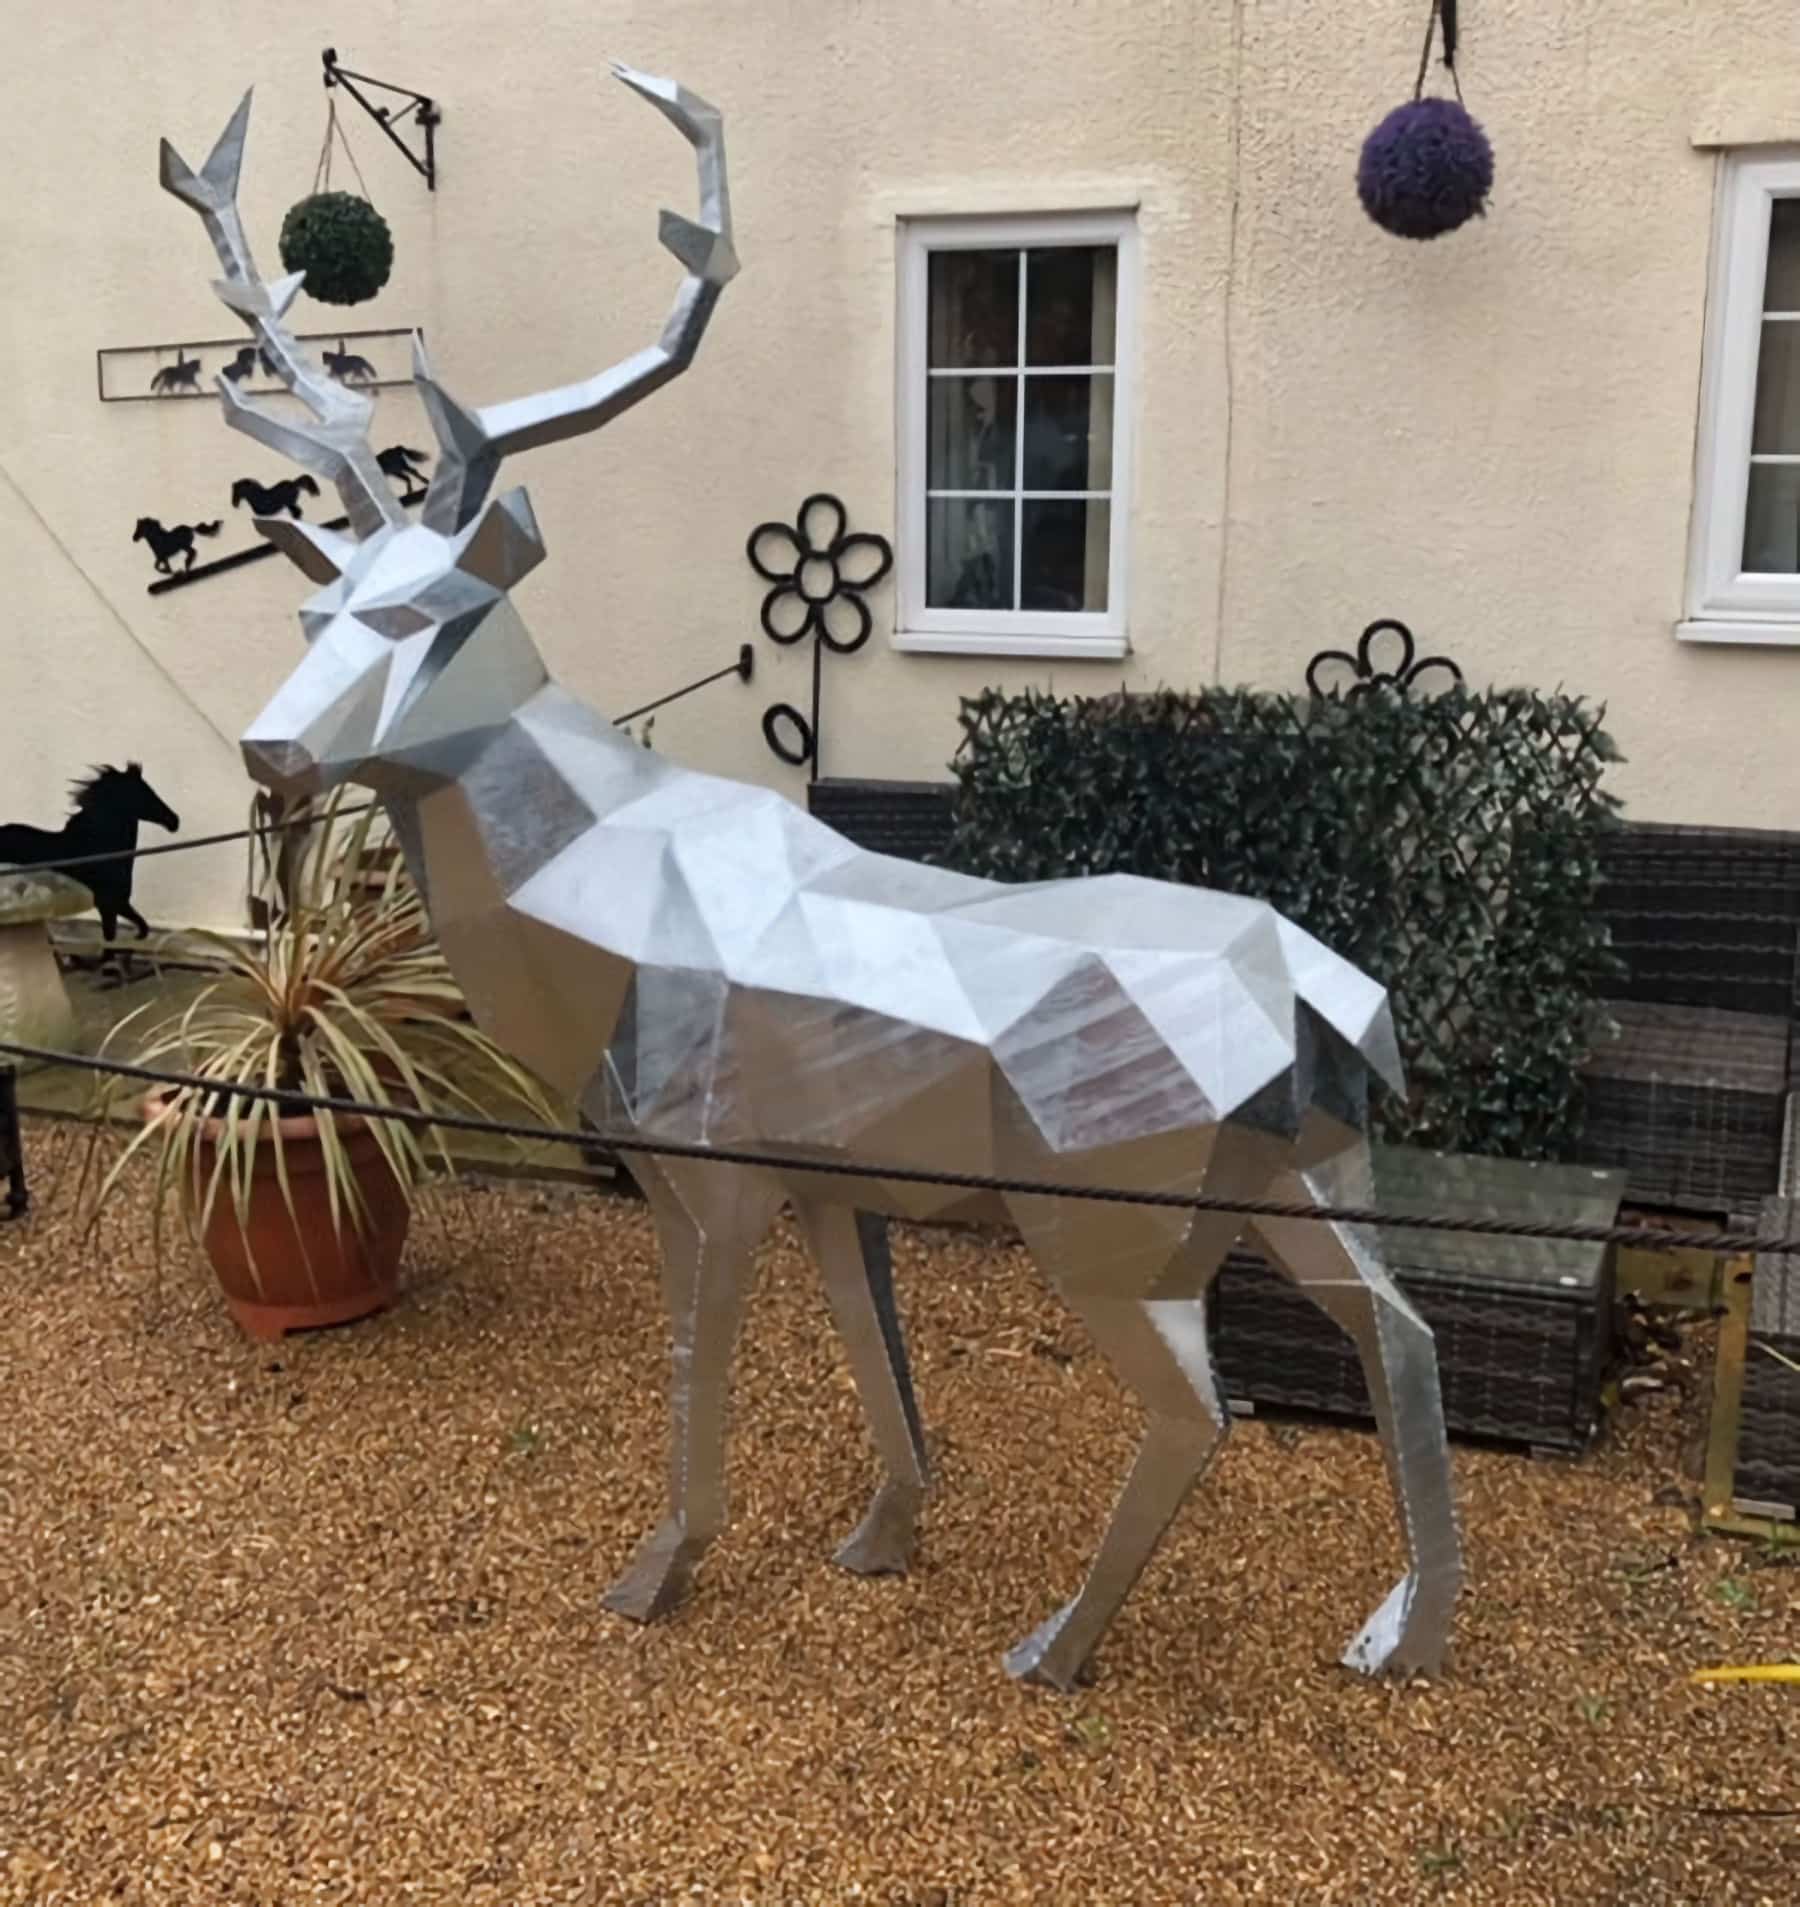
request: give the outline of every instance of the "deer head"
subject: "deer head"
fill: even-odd
[[[309,652],[242,739],[252,776],[283,795],[313,794],[350,780],[384,792],[418,792],[455,775],[467,755],[548,679],[507,593],[546,553],[525,490],[490,494],[505,456],[598,428],[675,377],[691,363],[722,289],[735,273],[722,126],[717,110],[675,84],[615,65],[614,74],[662,111],[697,150],[700,198],[698,223],[664,210],[660,239],[687,269],[659,341],[588,380],[475,410],[456,403],[432,374],[421,339],[413,337],[414,377],[440,451],[418,523],[406,517],[369,444],[372,398],[329,377],[285,327],[302,273],[267,284],[256,271],[235,201],[250,107],[248,93],[198,174],[163,141],[160,176],[166,189],[200,213],[226,274],[214,290],[250,328],[267,361],[310,417],[278,415],[221,375],[216,381],[230,424],[337,486],[350,524],[348,535],[289,518],[256,519],[256,528],[320,587],[299,612]]]

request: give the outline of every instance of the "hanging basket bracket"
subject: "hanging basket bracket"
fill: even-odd
[[[435,130],[443,117],[432,98],[410,89],[340,67],[336,48],[325,48],[322,54],[326,90],[339,87],[359,104],[424,179],[429,190],[435,191]],[[422,157],[402,138],[397,128],[409,121],[415,122],[424,137]],[[405,100],[399,107],[375,102],[360,90],[366,86]]]

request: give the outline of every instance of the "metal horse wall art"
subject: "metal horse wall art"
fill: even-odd
[[[73,811],[60,830],[52,831],[17,823],[0,826],[0,865],[59,869],[64,861],[79,861],[98,854],[115,857],[68,868],[68,876],[89,889],[102,921],[103,939],[114,944],[121,916],[134,928],[140,941],[148,937],[150,926],[131,904],[139,824],[148,822],[172,833],[180,829],[179,817],[148,783],[138,762],[123,767],[99,766],[72,787]]]
[[[892,1294],[884,1218],[1006,1215],[1149,1414],[1141,1448],[1085,1585],[1007,1658],[1012,1671],[1061,1687],[1072,1684],[1228,1428],[1208,1353],[1202,1296],[1225,1252],[1244,1231],[1350,1332],[1361,1351],[1398,1498],[1410,1566],[1348,1648],[1361,1670],[1432,1671],[1445,1648],[1461,1563],[1432,1337],[1359,1234],[1338,1226],[1026,1194],[977,1196],[882,1175],[883,1166],[1299,1202],[1365,1192],[1367,1074],[1400,1083],[1387,1002],[1378,986],[1261,903],[1125,877],[1011,887],[867,854],[770,791],[687,771],[635,743],[552,681],[507,593],[545,554],[525,491],[492,494],[504,459],[602,426],[685,370],[736,267],[720,115],[675,83],[616,68],[698,151],[699,218],[662,213],[661,240],[686,270],[660,339],[589,380],[476,409],[448,394],[415,338],[415,381],[441,448],[419,523],[407,522],[369,444],[370,402],[310,361],[283,324],[301,280],[258,277],[235,204],[248,97],[198,174],[163,145],[163,184],[202,216],[225,272],[217,292],[249,325],[310,420],[265,410],[222,381],[227,421],[339,486],[352,534],[278,517],[257,524],[319,586],[300,611],[308,652],[242,740],[254,777],[287,797],[357,782],[381,797],[477,1021],[618,1136],[753,1150],[776,1165],[628,1154],[656,1217],[674,1339],[669,1506],[606,1601],[641,1620],[674,1606],[725,1521],[726,1383],[757,1246],[787,1201],[819,1265],[885,1475],[838,1560],[865,1573],[906,1566],[927,1481],[926,1454]]]

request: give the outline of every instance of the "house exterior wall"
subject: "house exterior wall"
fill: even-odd
[[[609,56],[681,77],[726,111],[742,277],[729,289],[694,371],[603,432],[520,460],[551,551],[518,600],[554,672],[597,705],[628,709],[757,644],[756,682],[721,684],[659,716],[656,744],[695,765],[803,792],[758,732],[768,702],[807,703],[807,660],[760,637],[745,535],[821,488],[845,498],[854,527],[892,532],[895,515],[895,219],[912,214],[1137,206],[1141,246],[1129,657],[1122,664],[896,654],[890,584],[868,649],[825,670],[826,772],[932,777],[955,749],[957,698],[993,681],[1082,690],[1224,681],[1295,687],[1309,655],[1393,614],[1478,681],[1558,683],[1609,702],[1631,810],[1651,818],[1771,826],[1800,822],[1800,767],[1782,708],[1800,656],[1679,644],[1716,155],[1695,138],[1800,139],[1800,17],[1777,0],[1482,0],[1465,22],[1464,87],[1495,142],[1499,179],[1490,218],[1431,246],[1389,239],[1364,219],[1351,182],[1361,137],[1412,86],[1423,0],[1368,0],[1348,11],[1279,0],[701,0],[539,1],[504,15],[470,0],[371,0],[335,32],[345,65],[430,91],[442,102],[440,190],[431,196],[353,106],[344,124],[398,248],[393,282],[347,324],[424,326],[449,389],[479,403],[582,376],[653,339],[678,277],[654,239],[657,207],[693,208],[692,158],[675,133],[605,76]],[[220,551],[252,540],[225,502],[233,478],[289,473],[204,404],[100,404],[93,389],[96,347],[229,336],[200,225],[156,186],[159,135],[198,164],[247,82],[258,84],[242,203],[266,271],[283,209],[310,187],[322,124],[318,15],[107,0],[59,10],[0,0],[13,65],[3,83],[16,186],[1,205],[0,558],[10,609],[0,639],[0,815],[49,822],[66,780],[90,761],[136,755],[193,832],[236,824],[249,797],[233,739],[294,660],[304,579],[278,559],[155,598],[134,518],[226,517]],[[159,922],[240,920],[243,858],[227,849],[145,863],[139,902]],[[375,441],[432,445],[410,393],[384,393]],[[338,315],[301,301],[300,329],[336,327]]]

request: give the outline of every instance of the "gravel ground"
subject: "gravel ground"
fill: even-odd
[[[1285,1903],[1791,1902],[1800,1847],[1800,1688],[1689,1686],[1696,1665],[1782,1657],[1800,1647],[1800,1564],[1689,1532],[1703,1384],[1648,1399],[1579,1467],[1459,1451],[1471,1573],[1449,1676],[1430,1688],[1366,1684],[1334,1660],[1399,1568],[1377,1443],[1355,1432],[1243,1425],[1112,1633],[1094,1687],[1070,1700],[1010,1684],[998,1656],[1077,1582],[1133,1445],[1134,1410],[1016,1253],[971,1238],[905,1234],[896,1255],[939,1477],[918,1568],[905,1581],[856,1581],[828,1563],[872,1482],[872,1460],[816,1286],[786,1233],[771,1244],[739,1364],[735,1522],[679,1616],[645,1631],[605,1615],[596,1597],[659,1508],[664,1347],[648,1224],[634,1205],[527,1186],[445,1189],[420,1217],[406,1301],[387,1317],[268,1349],[239,1337],[185,1250],[155,1268],[143,1214],[121,1201],[92,1243],[71,1222],[76,1135],[40,1127],[29,1136],[44,1196],[37,1216],[0,1232],[7,1315],[0,1337],[0,1742],[0,1898],[8,1902],[876,1902]]]

